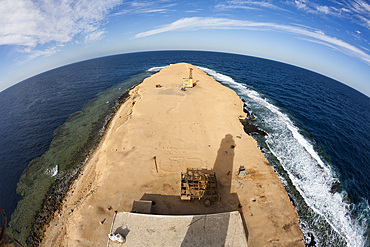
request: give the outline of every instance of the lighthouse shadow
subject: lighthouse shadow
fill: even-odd
[[[235,142],[231,134],[226,134],[224,138],[221,141],[214,164],[213,169],[216,175],[218,187],[218,191],[220,196],[220,201],[212,202],[207,208],[204,204],[204,200],[182,201],[180,199],[180,195],[172,195],[150,194],[145,193],[140,200],[147,200],[153,202],[152,211],[153,214],[166,215],[194,215],[192,221],[189,225],[188,229],[181,246],[194,246],[195,236],[200,236],[204,235],[204,239],[198,239],[203,245],[201,246],[223,246],[225,243],[229,225],[229,214],[223,214],[221,218],[216,222],[212,222],[210,216],[207,224],[207,215],[211,214],[222,213],[237,211],[240,213],[243,224],[244,231],[248,240],[248,231],[246,226],[241,208],[241,205],[237,193],[231,193],[231,183],[233,174],[233,170],[235,150]],[[217,225],[217,236],[214,236],[217,241],[212,243],[202,242],[208,239],[204,234],[210,234],[209,229],[213,223]]]

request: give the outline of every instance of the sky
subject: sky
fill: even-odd
[[[146,51],[169,50],[193,50],[225,52],[259,57],[295,65],[333,78],[365,94],[370,97],[370,0],[337,0],[321,1],[315,0],[251,1],[235,0],[225,1],[219,0],[173,1],[169,0],[145,1],[101,0],[0,0],[0,92],[23,80],[48,70],[79,61],[110,55]]]

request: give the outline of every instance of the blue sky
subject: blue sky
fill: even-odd
[[[0,91],[25,79],[56,67],[92,58],[116,54],[144,51],[161,50],[203,50],[235,53],[260,57],[291,64],[311,70],[338,80],[370,96],[370,0],[334,0],[328,1],[294,0],[272,1],[174,1],[168,0],[148,1],[97,0],[0,0]]]

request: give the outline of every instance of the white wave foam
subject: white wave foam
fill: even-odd
[[[58,166],[57,164],[54,168],[50,168],[46,169],[45,173],[46,175],[50,175],[52,177],[56,176],[58,173]]]
[[[276,106],[270,103],[257,92],[246,87],[241,84],[236,82],[230,77],[207,68],[199,67],[205,72],[216,79],[228,85],[241,96],[247,97],[247,103],[257,108],[260,119],[264,119],[264,123],[270,130],[266,142],[272,154],[278,159],[280,163],[287,172],[290,179],[309,207],[313,209],[316,213],[324,217],[326,221],[330,224],[335,231],[346,239],[347,245],[352,247],[365,245],[365,240],[363,236],[365,228],[360,226],[358,221],[352,219],[349,205],[343,202],[344,194],[330,192],[332,184],[337,182],[335,173],[330,166],[323,161],[315,150],[312,144],[300,133],[299,128],[295,126],[292,120]]]
[[[153,67],[147,70],[150,72],[157,72],[166,67],[167,66],[162,66],[158,67]]]

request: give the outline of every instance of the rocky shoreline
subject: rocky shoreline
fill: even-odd
[[[99,144],[114,115],[129,96],[129,92],[132,87],[124,91],[124,93],[119,92],[120,97],[115,96],[120,88],[115,86],[96,99],[92,100],[85,105],[81,111],[71,115],[64,124],[57,128],[54,133],[54,137],[49,150],[45,152],[42,156],[34,159],[24,171],[18,184],[17,191],[23,198],[21,199],[12,215],[7,232],[12,236],[27,246],[38,246],[43,238],[46,227],[54,217],[60,210],[67,194],[72,184],[81,174],[81,170],[90,155]],[[67,150],[68,159],[64,159],[65,163],[63,169],[61,163],[57,163],[56,170],[57,174],[54,176],[48,172],[52,169],[50,165],[48,169],[43,166],[47,165],[43,161],[48,160],[48,156],[55,155],[55,152],[64,152],[59,146],[68,146],[70,141],[76,138],[78,132],[90,124],[89,133],[85,135],[77,142],[84,143],[75,150]],[[103,105],[103,111],[99,110],[98,117],[89,123],[81,119],[86,118],[90,120],[91,110],[100,106],[98,105]],[[32,190],[39,190],[40,186],[47,187],[45,194],[32,195]],[[109,99],[116,98],[112,103],[104,105],[101,102],[106,102],[108,96]],[[41,179],[34,176],[33,172],[39,175],[42,174]],[[78,126],[73,126],[74,130],[70,125],[76,121]],[[45,178],[45,174],[49,175]]]

